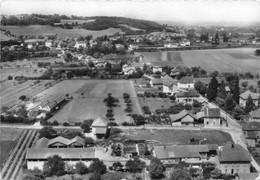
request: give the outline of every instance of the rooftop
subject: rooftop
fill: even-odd
[[[179,82],[179,83],[184,84],[189,84],[194,83],[194,78],[191,76],[185,76],[181,78]]]
[[[259,98],[257,94],[252,92],[249,90],[245,91],[244,93],[240,94],[240,98],[245,99],[245,100],[248,99],[249,95],[251,96],[253,100],[257,100]]]
[[[250,122],[247,122],[242,124],[244,132],[245,131],[260,131],[260,122],[254,121]]]
[[[170,115],[170,118],[172,122],[176,121],[183,118],[184,117],[188,115],[194,118],[195,119],[197,119],[196,115],[194,115],[185,110],[182,110],[180,113],[176,114],[174,114]]]
[[[251,118],[260,118],[260,108],[259,108],[255,110],[250,112],[249,114]]]
[[[97,117],[93,122],[91,126],[94,127],[106,127],[108,124],[108,120],[106,118],[102,117]]]
[[[211,117],[212,118],[217,117],[221,117],[220,110],[220,108],[205,108],[204,111],[204,116],[207,117]]]
[[[163,81],[160,79],[151,79],[152,84],[163,84]]]
[[[176,96],[179,97],[199,97],[199,94],[195,91],[181,91],[179,92],[178,92]]]

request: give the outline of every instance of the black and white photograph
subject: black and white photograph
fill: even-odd
[[[0,180],[260,180],[260,0],[1,0],[0,5],[0,156]]]

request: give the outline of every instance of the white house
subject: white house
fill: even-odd
[[[192,91],[179,91],[176,95],[176,101],[182,103],[186,104],[187,103],[191,104],[192,103],[199,98],[199,94],[195,91],[194,90]]]
[[[220,161],[219,168],[223,174],[229,174],[233,175],[239,173],[250,173],[251,159],[249,152],[246,150],[240,145],[239,144],[227,143],[219,152],[219,163]]]
[[[51,48],[53,44],[53,40],[48,40],[45,42],[45,46]]]
[[[221,117],[220,108],[205,108],[204,111],[204,116],[203,114],[204,122],[204,126],[220,126],[222,124],[221,119]]]
[[[250,112],[249,115],[249,121],[259,121],[260,123],[260,108],[259,108],[255,110]]]
[[[93,122],[91,126],[92,130],[94,134],[94,136],[95,134],[97,138],[102,138],[107,134],[108,126],[108,120],[105,118],[101,117],[97,117]]]
[[[250,95],[253,101],[253,102],[255,105],[257,107],[259,103],[259,94],[251,92],[252,91],[248,90],[243,93],[241,95],[240,93],[239,104],[241,107],[245,107],[246,106],[246,102],[249,96]]]
[[[79,49],[77,48],[81,47],[86,48],[87,47],[87,43],[84,41],[76,41],[75,48]]]
[[[171,82],[163,82],[163,93],[165,93],[171,95],[172,95],[178,92],[178,90],[177,83]]]
[[[128,67],[130,66],[126,67],[122,69],[124,74],[126,75],[130,75],[134,73],[135,71],[136,73],[136,71],[135,67]]]
[[[183,77],[179,80],[178,85],[177,83],[179,89],[194,89],[194,84],[195,82],[193,77],[191,76],[185,76]]]
[[[162,67],[160,66],[154,66],[153,69],[153,73],[160,72],[162,72]]]

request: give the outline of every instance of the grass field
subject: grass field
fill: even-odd
[[[234,49],[227,49],[205,50],[198,50],[180,51],[176,51],[166,52],[168,51],[160,52],[140,52],[136,54],[138,55],[143,54],[146,62],[149,62],[155,65],[162,65],[160,66],[169,65],[174,66],[185,65],[189,67],[195,67],[199,66],[204,69],[210,72],[214,71],[225,72],[250,72],[256,74],[260,72],[260,58],[254,55],[255,48],[238,48]]]
[[[7,41],[11,39],[9,36],[5,35],[3,31],[0,31],[0,41]]]
[[[189,144],[190,139],[193,138],[202,140],[206,138],[208,143],[211,144],[217,144],[220,146],[224,144],[229,141],[233,142],[231,137],[228,133],[220,131],[210,130],[205,130],[199,131],[193,130],[147,130],[143,129],[137,130],[130,129],[128,130],[123,130],[124,134],[125,132],[125,137],[135,140],[155,140],[161,142],[159,143],[180,144]]]
[[[157,98],[148,98],[142,99],[144,98],[139,98],[139,100],[141,107],[146,106],[148,106],[151,112],[155,112],[155,110],[160,109],[161,109],[163,105],[164,108],[168,108],[174,105],[174,103],[172,103],[170,99],[166,98],[161,98],[155,97]]]
[[[141,113],[140,106],[132,84],[130,81],[122,80],[87,80],[89,81],[77,80],[71,81],[67,80],[69,81],[64,81],[48,89],[41,93],[46,94],[46,93],[51,94],[59,92],[60,93],[68,93],[74,97],[72,101],[71,101],[66,105],[51,118],[50,121],[56,120],[61,123],[65,122],[69,122],[73,123],[76,122],[80,122],[89,118],[95,118],[98,116],[106,116],[107,108],[103,101],[107,96],[108,93],[112,93],[112,96],[119,99],[119,107],[114,108],[114,117],[117,123],[121,123],[125,121],[130,122],[131,118],[123,111],[126,107],[123,97],[123,93],[125,92],[129,94],[131,98],[133,106],[133,113]]]
[[[95,37],[97,36],[112,35],[116,33],[117,32],[121,32],[121,29],[111,28],[105,30],[97,31],[93,31],[82,29],[64,29],[50,26],[38,25],[31,25],[29,26],[2,26],[2,28],[10,31],[11,33],[16,35],[17,36],[24,35],[22,36],[33,35],[37,36],[40,35],[53,34],[57,34],[58,37],[63,38],[69,37],[72,38],[77,38],[81,36],[84,36],[91,35]]]

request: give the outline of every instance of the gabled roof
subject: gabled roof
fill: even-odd
[[[57,136],[59,137],[54,138],[50,140],[49,139],[48,146],[51,146],[52,144],[59,143],[66,145],[70,144],[70,140],[65,138],[61,136]]]
[[[91,126],[92,127],[106,127],[108,124],[108,120],[106,118],[102,117],[97,117],[93,122]]]
[[[250,112],[249,114],[251,118],[260,118],[260,108],[259,108],[255,110]]]
[[[178,92],[176,96],[179,97],[199,97],[199,94],[195,91],[181,91],[179,92]]]
[[[181,84],[190,84],[194,83],[194,80],[192,76],[185,76],[181,78],[179,82]]]
[[[257,100],[259,98],[257,94],[252,92],[249,90],[245,91],[244,93],[240,94],[240,98],[244,99],[244,100],[248,99],[249,95],[251,96],[253,100]]]
[[[37,160],[38,159],[45,160],[49,157],[54,155],[58,155],[63,159],[96,159],[95,156],[95,150],[92,146],[91,148],[31,148],[27,149],[26,155],[26,159],[33,160],[33,159]]]
[[[217,118],[221,117],[220,110],[220,108],[205,108],[204,111],[204,117],[211,118]]]
[[[249,163],[251,162],[251,158],[249,152],[242,147],[241,145],[237,144],[235,144],[227,143],[223,148],[219,155],[219,159],[220,163],[237,163],[244,162]]]
[[[43,137],[37,141],[34,147],[35,148],[44,148],[48,147],[49,139],[48,139],[44,137]]]
[[[257,136],[255,131],[248,131],[246,137],[246,139],[257,139]]]
[[[78,136],[77,136],[72,139],[70,139],[70,141],[69,145],[74,143],[78,143],[77,142],[83,145],[84,147],[85,143],[85,140],[82,138]]]
[[[170,115],[170,118],[172,122],[179,120],[183,118],[188,115],[195,119],[196,119],[198,118],[194,115],[185,110],[182,110],[180,113],[176,114],[174,114]]]
[[[164,82],[160,79],[151,79],[152,84],[161,84],[162,86],[163,83]]]

